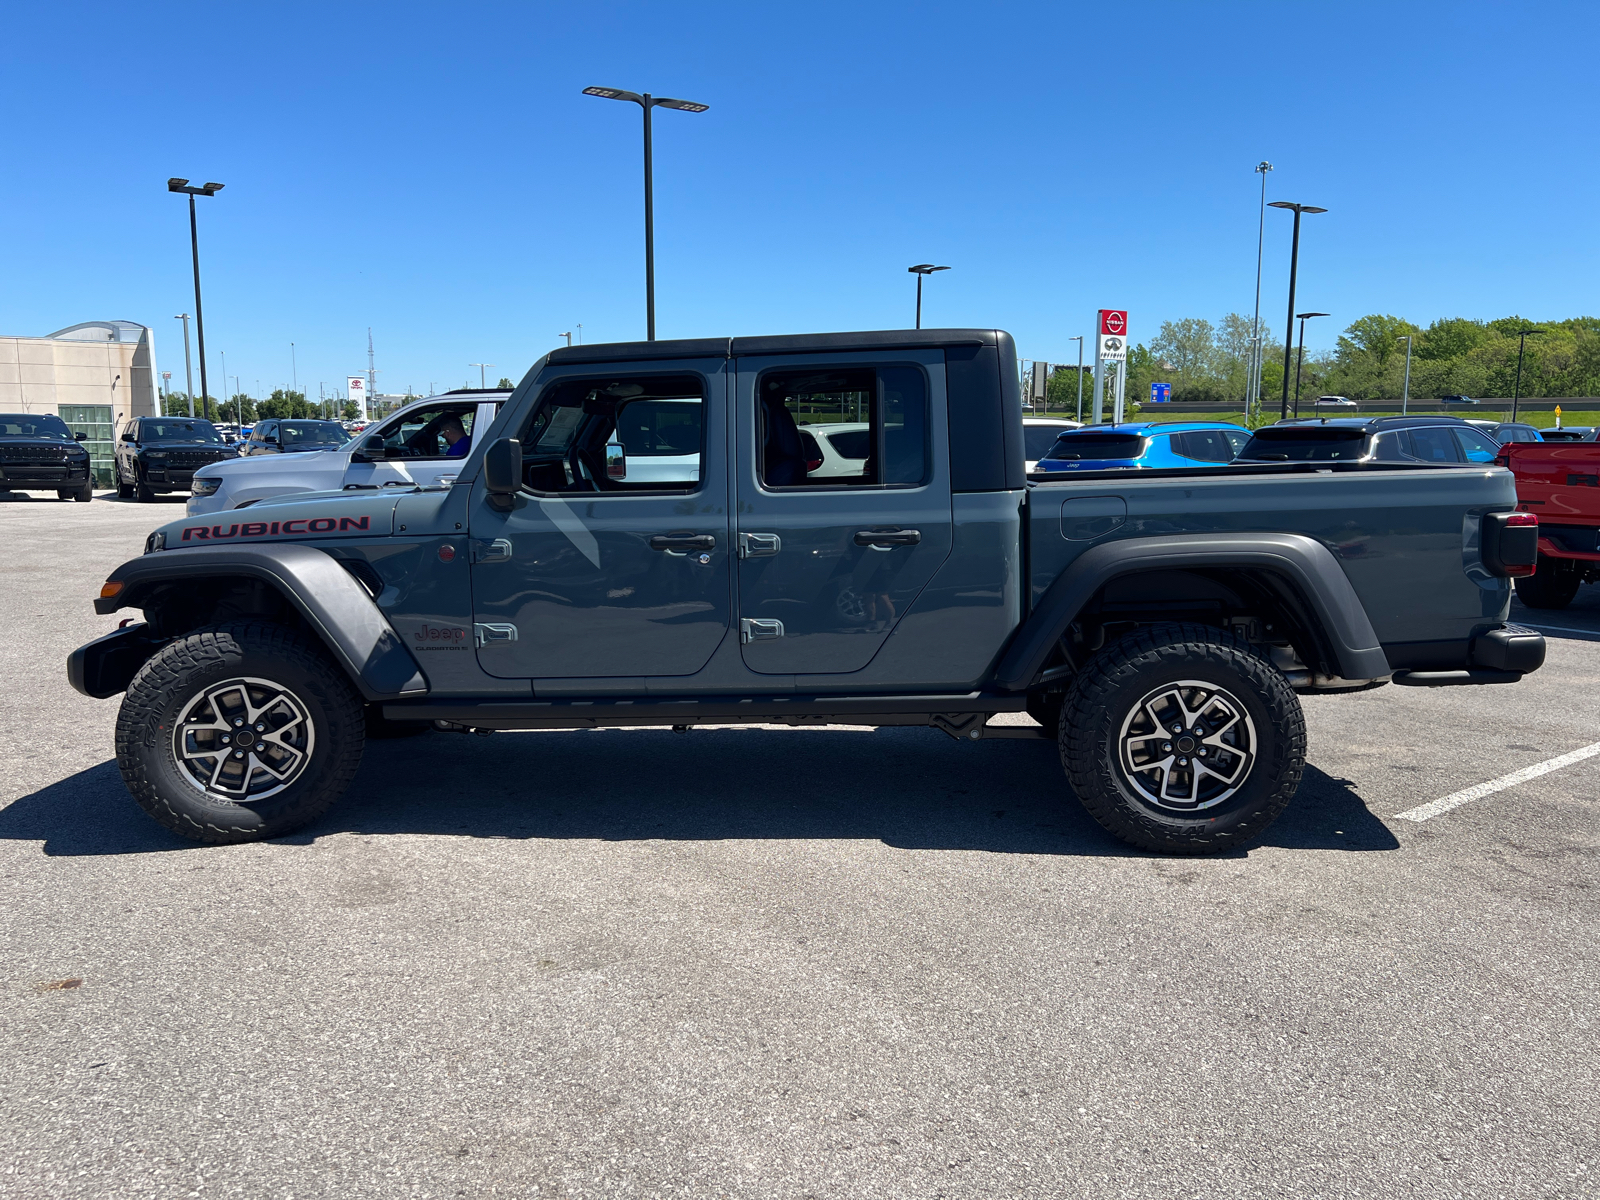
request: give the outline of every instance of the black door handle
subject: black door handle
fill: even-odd
[[[863,530],[854,534],[854,543],[858,546],[878,548],[888,548],[902,546],[914,546],[920,543],[921,535],[919,530]]]
[[[649,540],[649,547],[654,550],[673,552],[708,551],[715,548],[716,540],[713,535],[654,535]]]

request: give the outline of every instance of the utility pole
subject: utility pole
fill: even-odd
[[[1274,168],[1270,162],[1262,160],[1254,170],[1261,175],[1261,197],[1258,233],[1258,258],[1252,340],[1251,364],[1248,372],[1246,404],[1246,414],[1250,414],[1252,402],[1259,408],[1259,394],[1263,348],[1260,325],[1260,296],[1264,241],[1264,218],[1266,177]]]
[[[1293,356],[1293,348],[1298,251],[1301,218],[1303,213],[1325,213],[1325,208],[1293,202],[1272,202],[1270,206],[1292,211],[1294,216],[1288,303],[1288,315],[1285,338],[1284,373],[1280,419],[1287,419],[1289,414],[1289,379]]]
[[[369,364],[367,373],[368,379],[367,393],[369,399],[376,395],[375,371],[375,359],[371,326],[368,332],[368,352]]]
[[[1407,343],[1403,388],[1402,407],[1402,416],[1407,414],[1409,394],[1409,380],[1413,337],[1409,335],[1402,335]]]
[[[1079,347],[1078,356],[1078,364],[1077,401],[1076,418],[1080,425],[1082,421],[1083,381],[1083,335],[1067,339],[1076,341]]]
[[[476,363],[469,363],[468,366],[479,366],[480,370],[480,390],[486,390],[486,377],[485,373],[487,368],[496,364]]]
[[[176,316],[183,324],[186,371],[186,388],[188,396],[188,414],[192,419],[194,415],[193,392],[193,380],[188,329],[189,314],[183,313]]]
[[[1519,352],[1511,420],[1515,422],[1517,420],[1520,395],[1520,380],[1522,372],[1524,350],[1526,337],[1532,335],[1538,335],[1546,332],[1541,329],[1527,329],[1519,332]]]

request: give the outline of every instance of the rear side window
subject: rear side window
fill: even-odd
[[[1420,461],[1432,463],[1457,463],[1465,460],[1460,444],[1454,435],[1456,430],[1450,427],[1420,427],[1405,431],[1405,438],[1409,444],[1406,449],[1409,456]]]
[[[1206,430],[1181,432],[1173,435],[1171,442],[1174,452],[1179,456],[1203,462],[1226,463],[1232,461],[1235,456],[1235,449],[1221,430]]]
[[[1075,432],[1059,437],[1055,444],[1043,457],[1050,460],[1129,460],[1139,458],[1143,452],[1145,440],[1141,435],[1125,433]]]
[[[1363,457],[1366,447],[1366,432],[1360,428],[1320,426],[1271,426],[1256,432],[1240,457],[1255,460],[1304,462],[1309,461],[1354,461]]]
[[[756,422],[760,479],[763,487],[917,486],[927,481],[930,456],[927,382],[920,368],[910,366],[830,367],[765,372],[756,382]]]

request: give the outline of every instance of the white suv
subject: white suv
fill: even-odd
[[[473,391],[434,396],[414,403],[341,445],[301,453],[264,455],[231,460],[200,469],[194,476],[187,513],[194,516],[239,508],[273,496],[299,492],[364,489],[437,483],[456,474],[471,447],[473,433],[488,429],[510,392],[505,390]]]

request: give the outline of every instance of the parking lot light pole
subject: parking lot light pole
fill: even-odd
[[[1260,297],[1264,242],[1264,221],[1266,177],[1274,168],[1270,162],[1263,160],[1254,169],[1261,177],[1261,200],[1258,233],[1258,258],[1255,297],[1255,313],[1252,326],[1253,347],[1247,387],[1246,406],[1247,414],[1252,410],[1252,402],[1259,409],[1260,370],[1263,348],[1260,333]]]
[[[1331,315],[1327,313],[1314,312],[1296,314],[1296,318],[1300,321],[1299,346],[1296,362],[1294,400],[1294,415],[1298,418],[1298,408],[1300,396],[1300,388],[1301,368],[1303,364],[1305,322],[1309,319]]]
[[[1081,425],[1082,417],[1083,379],[1083,366],[1084,340],[1083,335],[1067,339],[1076,341],[1079,345],[1078,358],[1077,404],[1076,419]]]
[[[480,370],[480,390],[486,390],[486,369],[497,364],[475,363],[469,363],[468,366],[479,366]]]
[[[925,263],[909,267],[907,272],[914,273],[917,277],[916,314],[915,319],[915,329],[921,329],[922,286],[924,277],[934,272],[948,270],[949,266],[937,266]]]
[[[1546,332],[1541,329],[1527,329],[1519,332],[1519,351],[1513,402],[1513,408],[1511,418],[1512,422],[1517,421],[1520,392],[1520,380],[1522,372],[1524,350],[1526,337],[1532,335],[1538,335]]]
[[[188,333],[188,326],[189,314],[177,314],[174,319],[179,319],[182,323],[184,341],[186,372],[186,385],[189,417],[194,417],[192,366],[190,352],[190,345]]]
[[[187,179],[173,177],[168,180],[169,192],[187,195],[191,228],[191,242],[196,308],[195,316],[202,389],[202,412],[206,419],[211,419],[207,381],[207,373],[203,329],[203,313],[201,301],[200,271],[198,261],[197,224],[195,202],[195,196],[213,196],[225,186],[221,183],[209,182],[199,187],[191,187]]]
[[[1280,419],[1287,419],[1289,410],[1289,377],[1293,347],[1298,248],[1302,213],[1323,213],[1328,209],[1293,202],[1275,201],[1267,206],[1294,211],[1294,218],[1288,303],[1288,319],[1285,339],[1284,372]]]
[[[668,98],[655,97],[648,93],[640,94],[620,89],[601,87],[588,87],[582,90],[585,95],[637,103],[643,111],[645,231],[647,311],[647,340],[655,341],[653,241],[652,125],[651,110],[656,106],[694,113],[704,113],[710,106],[697,102]]]
[[[1406,415],[1408,407],[1409,389],[1409,381],[1413,335],[1400,335],[1407,343],[1407,348],[1404,374],[1402,404],[1402,415]]]

